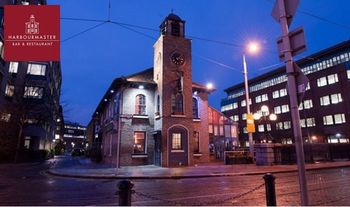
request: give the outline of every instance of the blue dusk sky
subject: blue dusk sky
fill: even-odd
[[[111,0],[110,19],[117,22],[141,26],[158,30],[161,22],[172,11],[186,21],[186,36],[192,38],[193,81],[204,84],[211,81],[217,90],[209,96],[209,104],[219,109],[221,99],[226,97],[224,89],[243,81],[242,68],[242,56],[243,48],[238,46],[253,40],[260,41],[262,49],[259,54],[247,56],[249,79],[281,65],[277,56],[276,38],[281,34],[280,28],[271,15],[274,0],[151,0]],[[89,121],[94,110],[114,78],[134,73],[153,66],[153,46],[155,39],[159,37],[159,32],[140,28],[107,23],[87,31],[82,32],[99,24],[99,22],[75,21],[61,19],[61,59],[63,78],[61,103],[64,105],[65,119],[86,125]],[[349,39],[350,35],[350,0],[300,0],[299,6],[290,30],[303,26],[305,31],[307,47],[306,51],[295,58],[298,59]],[[61,18],[74,18],[108,20],[109,0],[48,0],[48,4],[56,4],[61,6]],[[198,38],[208,39],[228,43],[224,44],[200,40]]]

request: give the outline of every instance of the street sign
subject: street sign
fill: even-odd
[[[289,27],[292,21],[292,18],[296,12],[296,10],[298,6],[299,2],[299,0],[284,0],[288,25],[288,27]],[[278,22],[280,21],[280,18],[281,16],[279,8],[280,6],[278,2],[278,0],[276,0],[276,3],[275,3],[271,14],[274,19]]]
[[[247,120],[246,118],[247,126],[247,132],[250,133],[254,133],[255,131],[254,117],[253,114],[247,114]]]
[[[294,63],[294,69],[298,74],[296,78],[296,83],[298,96],[298,100],[299,106],[302,101],[306,90],[306,88],[309,82],[309,80],[305,74],[304,74],[296,63]]]
[[[292,56],[294,56],[306,50],[306,46],[305,37],[304,31],[302,27],[300,27],[290,32],[289,33],[290,44],[292,52]],[[277,41],[279,55],[280,61],[283,61],[284,59],[284,55],[286,51],[285,47],[283,43],[283,38],[281,37],[279,37]]]

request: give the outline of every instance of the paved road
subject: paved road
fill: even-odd
[[[117,198],[114,194],[118,180],[108,180],[76,179],[56,177],[47,175],[43,172],[50,166],[50,162],[45,163],[12,165],[0,165],[0,205],[110,205],[117,204]],[[206,205],[210,204],[215,205],[265,205],[265,193],[264,186],[250,193],[240,196],[263,183],[261,176],[235,176],[233,177],[220,177],[189,179],[167,180],[134,180],[136,194],[133,195],[133,205],[200,205],[198,204]],[[350,168],[339,168],[341,169],[320,170],[307,172],[307,177],[308,181],[311,204],[316,205],[350,205]],[[299,193],[296,173],[276,174],[277,205],[299,205]],[[72,159],[57,164],[64,165],[76,164],[76,160]],[[161,200],[153,200],[149,197],[154,197]],[[147,199],[144,195],[149,195]]]

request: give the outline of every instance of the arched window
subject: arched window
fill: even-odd
[[[175,114],[183,114],[183,97],[182,93],[177,93],[172,95],[172,113]]]
[[[197,99],[193,97],[192,100],[192,105],[193,103],[192,108],[193,114],[193,118],[199,118],[198,104],[198,100]]]
[[[146,99],[145,95],[140,94],[136,96],[135,103],[135,114],[142,115],[146,115]]]

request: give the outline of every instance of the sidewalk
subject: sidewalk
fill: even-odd
[[[46,172],[52,175],[79,178],[104,179],[175,179],[184,178],[207,177],[232,176],[243,175],[262,175],[268,173],[276,173],[297,172],[297,166],[293,165],[257,166],[253,164],[247,164],[225,165],[222,163],[211,163],[201,164],[196,166],[175,168],[164,168],[152,165],[122,167],[118,169],[112,167],[108,165],[92,163],[92,162],[85,158],[71,158],[69,159],[75,163],[71,164],[62,164],[62,162],[68,162],[63,157],[53,159],[54,165]],[[306,164],[306,169],[309,170],[325,169],[346,167],[350,167],[350,161],[339,161],[335,162],[320,163],[310,164]]]

